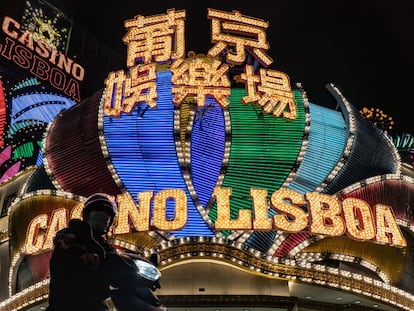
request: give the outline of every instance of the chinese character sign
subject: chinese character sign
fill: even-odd
[[[155,64],[147,64],[149,65],[136,66],[131,69],[129,77],[127,76],[123,70],[115,72],[111,72],[105,82],[106,86],[104,105],[104,112],[109,116],[121,117],[121,112],[131,113],[135,107],[136,104],[145,103],[152,108],[156,108],[156,101],[157,95],[155,78],[156,80]]]
[[[258,103],[265,113],[271,114],[275,117],[283,116],[286,119],[296,119],[296,106],[294,100],[293,94],[291,90],[288,76],[282,72],[273,70],[260,69],[260,76],[254,75],[253,66],[247,64],[245,68],[246,72],[241,75],[242,80],[246,81],[248,95],[242,99],[244,103]]]
[[[228,106],[228,102],[227,98],[230,94],[230,82],[226,74],[228,70],[228,66],[216,60],[210,65],[205,59],[198,58],[193,61],[185,62],[182,60],[175,61],[171,69],[173,73],[172,81],[174,85],[172,92],[175,96],[173,100],[175,104],[179,104],[188,96],[195,96],[197,99],[197,107],[204,107],[205,97],[209,95],[215,98],[220,105],[224,108]]]
[[[185,10],[177,11],[172,9],[167,11],[167,14],[146,17],[139,15],[133,19],[125,21],[124,25],[128,31],[123,38],[123,42],[128,45],[127,58],[127,65],[129,68],[135,66],[137,62],[147,64],[153,61],[160,63],[169,61],[170,58],[175,59],[182,58],[184,55],[185,40],[184,35],[185,33],[184,28]]]
[[[208,9],[208,16],[212,21],[211,31],[212,33],[212,42],[217,44],[213,48],[209,50],[208,55],[212,57],[218,56],[220,52],[230,47],[234,49],[227,53],[226,60],[234,64],[242,64],[246,59],[245,50],[248,49],[266,68],[274,61],[263,52],[268,50],[269,46],[266,40],[266,36],[265,31],[268,27],[268,23],[261,20],[244,16],[237,11],[231,13]]]
[[[229,71],[231,67],[242,65],[246,60],[247,52],[263,66],[267,67],[274,61],[266,53],[269,47],[266,37],[267,21],[243,15],[239,11],[225,12],[208,8],[208,17],[211,21],[211,41],[215,44],[208,52],[207,57],[195,56],[184,59],[185,49],[185,10],[170,9],[166,13],[147,17],[138,15],[133,19],[125,21],[127,32],[122,41],[127,45],[127,66],[131,72],[118,71],[110,73],[105,81],[104,110],[108,116],[120,117],[124,113],[130,114],[138,104],[156,109],[157,105],[156,72],[159,65],[167,65],[171,73],[173,103],[178,106],[184,101],[195,103],[197,108],[204,108],[207,96],[213,98],[224,108],[228,108],[231,89]],[[256,69],[247,63],[239,80],[245,83],[247,94],[242,100],[246,104],[257,104],[266,114],[291,120],[296,119],[296,105],[288,77],[284,72],[261,68]]]

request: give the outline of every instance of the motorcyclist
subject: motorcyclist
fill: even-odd
[[[102,263],[110,253],[116,254],[115,249],[109,244],[107,235],[116,214],[116,205],[110,197],[102,193],[92,195],[85,201],[83,211],[83,220],[75,219],[70,220],[68,227],[57,232],[54,242],[54,248],[50,262],[50,283],[49,304],[48,311],[82,310],[95,311],[109,311],[108,305],[104,302],[110,295],[110,290],[105,278],[106,274]]]
[[[108,233],[114,221],[117,209],[116,204],[109,196],[103,193],[96,193],[87,198],[84,204],[82,216],[83,220],[75,219],[70,220],[68,227],[59,231],[54,240],[54,248],[50,262],[50,290],[48,311],[67,311],[71,310],[90,311],[109,311],[107,301],[109,297],[118,311],[130,310],[151,311],[157,311],[166,310],[152,292],[159,286],[159,277],[153,280],[146,280],[140,272],[136,262],[146,262],[153,271],[159,271],[152,263],[139,255],[119,254],[108,240]]]

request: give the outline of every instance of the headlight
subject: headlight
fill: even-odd
[[[161,274],[159,270],[153,265],[147,262],[135,259],[134,262],[138,269],[138,274],[147,279],[151,281],[156,281],[160,278]]]

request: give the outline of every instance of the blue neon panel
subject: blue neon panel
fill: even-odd
[[[197,236],[214,236],[214,234],[204,221],[191,198],[183,177],[176,152],[174,136],[174,106],[171,93],[171,75],[170,71],[157,72],[157,90],[158,96],[156,109],[149,108],[142,117],[138,114],[147,105],[138,105],[131,115],[123,115],[119,118],[110,118],[104,115],[104,133],[111,161],[128,192],[136,199],[138,192],[147,191],[153,191],[155,195],[158,191],[170,188],[185,190],[187,197],[188,218],[186,226],[182,229],[170,233],[176,237]],[[175,203],[167,200],[167,217],[172,217],[175,209]]]
[[[58,113],[75,105],[77,103],[70,99],[62,96],[42,93],[37,93],[33,94],[28,94],[13,98],[12,101],[12,113],[11,124],[24,120],[38,120],[47,123],[52,121]]]
[[[220,105],[217,104],[214,99],[207,97],[206,106],[200,119],[200,114],[196,114],[191,136],[191,172],[193,185],[201,204],[205,207],[209,200],[216,185],[222,164],[223,160],[225,143],[225,127],[223,111]]]
[[[309,106],[311,120],[308,145],[303,159],[292,183],[287,187],[301,193],[311,192],[319,186],[325,179],[336,165],[342,156],[347,141],[348,131],[346,124],[341,112],[330,109],[310,103]]]

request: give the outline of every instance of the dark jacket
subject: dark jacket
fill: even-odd
[[[147,280],[139,275],[137,268],[133,261],[134,256],[130,254],[120,255],[102,236],[93,236],[92,231],[87,223],[73,218],[69,223],[68,227],[59,231],[54,240],[54,248],[50,263],[50,281],[49,306],[46,311],[105,311],[110,310],[104,300],[110,298],[118,311],[160,311],[165,310],[153,291],[160,287],[158,280],[154,282]],[[152,263],[143,257],[137,256],[136,258]]]
[[[92,232],[89,226],[86,222],[76,219],[72,219],[69,223],[68,227],[59,231],[54,240],[54,248],[50,263],[50,285],[49,304],[48,311],[64,311],[68,310],[103,311],[109,310],[104,300],[110,296],[109,286],[106,280],[106,273],[102,264],[109,253],[116,253],[113,248],[103,237],[93,237]]]

